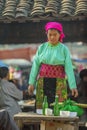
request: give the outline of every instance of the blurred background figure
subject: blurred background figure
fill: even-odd
[[[15,71],[14,67],[10,66],[9,67],[9,80],[12,80],[13,78],[13,74]]]
[[[79,93],[78,102],[82,103],[86,103],[87,105],[87,69],[82,69],[79,74],[80,80],[79,84],[78,85],[78,91]]]
[[[27,86],[24,81],[23,77],[22,72],[19,67],[13,68],[13,71],[10,70],[9,73],[10,71],[9,81],[14,83],[18,89],[22,91],[23,93],[23,99],[26,99],[27,97],[27,95],[29,95],[27,91]]]
[[[79,73],[80,81],[78,85],[77,84],[78,89],[79,97],[78,95],[77,102],[80,103],[87,104],[87,69],[85,68],[86,69],[82,69]],[[81,121],[83,122],[87,122],[87,108],[84,108],[84,113],[80,118]],[[82,130],[87,130],[86,126],[85,128],[84,126],[83,128],[80,129]]]

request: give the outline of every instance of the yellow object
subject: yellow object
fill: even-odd
[[[75,103],[75,105],[76,105],[83,108],[87,108],[87,104]]]
[[[9,80],[12,80],[13,78],[13,73],[10,72],[9,75]]]

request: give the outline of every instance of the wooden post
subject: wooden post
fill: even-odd
[[[45,126],[46,122],[45,121],[41,121],[40,128],[40,130],[45,130]]]

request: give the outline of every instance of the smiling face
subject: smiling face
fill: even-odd
[[[54,45],[58,44],[60,36],[60,34],[57,30],[53,29],[49,29],[47,33],[48,42],[49,42]]]

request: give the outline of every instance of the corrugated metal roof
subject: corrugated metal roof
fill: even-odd
[[[78,16],[85,16],[86,18],[87,14],[87,0],[0,0],[0,19],[2,20],[6,19],[13,20],[23,19],[27,20],[31,20],[35,18],[37,18],[37,20],[46,20],[47,18],[49,19],[50,17],[55,18],[61,18],[59,19],[70,17],[70,18],[74,18]]]

